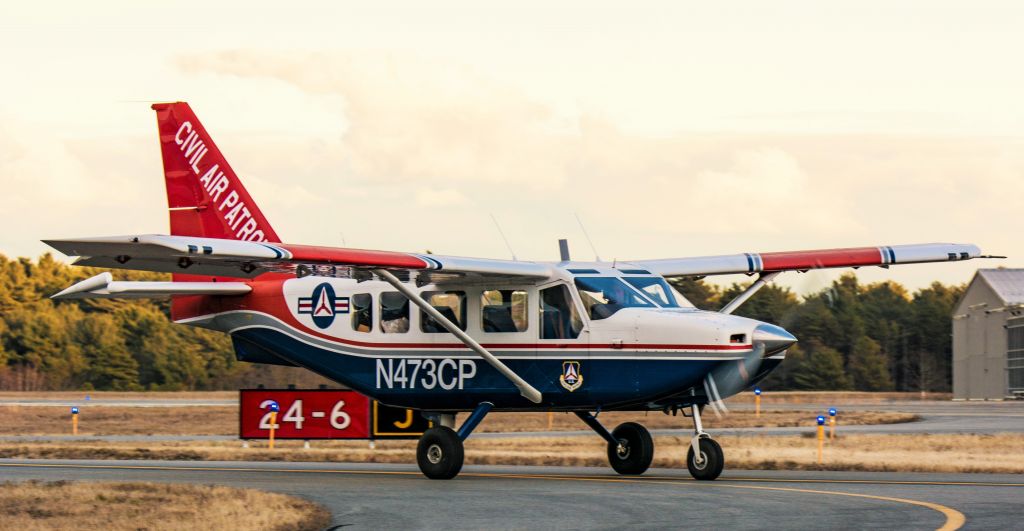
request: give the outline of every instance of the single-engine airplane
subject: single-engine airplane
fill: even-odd
[[[45,241],[80,265],[173,273],[171,282],[115,282],[109,272],[84,280],[52,296],[57,299],[170,296],[173,321],[229,333],[239,361],[303,367],[387,404],[415,409],[434,422],[418,441],[417,463],[427,478],[455,478],[463,464],[463,443],[489,411],[556,411],[573,413],[607,442],[609,465],[620,474],[643,474],[652,462],[653,442],[647,428],[629,421],[610,431],[597,420],[601,411],[660,411],[692,417],[694,432],[687,455],[688,471],[698,480],[715,480],[725,466],[722,448],[702,429],[701,412],[761,380],[784,359],[786,350],[798,340],[781,327],[730,314],[767,282],[784,271],[969,260],[983,256],[977,246],[966,244],[922,244],[607,262],[571,261],[564,243],[559,262],[486,259],[287,244],[283,243],[186,102],[155,104],[170,217],[170,235],[143,234]],[[759,277],[748,289],[717,312],[697,310],[664,279],[740,273]],[[461,425],[454,424],[458,412],[470,412]]]

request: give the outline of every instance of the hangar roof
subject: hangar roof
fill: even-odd
[[[977,274],[982,277],[1001,299],[1006,305],[1024,304],[1024,269],[1019,269],[999,268],[997,269],[979,269]]]

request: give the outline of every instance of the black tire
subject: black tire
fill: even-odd
[[[464,450],[463,443],[455,431],[447,427],[439,426],[428,429],[421,437],[417,447],[417,464],[424,475],[431,479],[451,479],[458,475],[463,465],[464,457]]]
[[[709,438],[701,438],[699,441],[699,447],[704,461],[699,466],[695,461],[694,452],[691,444],[687,454],[687,468],[694,479],[710,481],[716,479],[721,473],[724,468],[724,455],[720,446],[717,442]]]
[[[637,423],[628,422],[620,425],[612,432],[612,436],[621,442],[621,446],[608,443],[608,456],[611,467],[619,474],[628,475],[638,475],[644,473],[649,467],[653,459],[654,449],[653,441],[649,432],[645,427]]]

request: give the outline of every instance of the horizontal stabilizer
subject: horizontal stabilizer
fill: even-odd
[[[52,296],[53,299],[123,298],[142,298],[165,297],[175,295],[243,295],[251,292],[251,287],[243,282],[171,282],[149,281],[114,281],[108,271],[79,282]]]

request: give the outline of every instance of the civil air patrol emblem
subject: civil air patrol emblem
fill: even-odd
[[[314,324],[321,329],[326,329],[333,323],[336,313],[349,313],[349,297],[337,297],[333,288],[329,283],[321,283],[314,288],[311,297],[299,297],[298,302],[298,314],[303,315],[311,315]]]
[[[580,369],[580,362],[576,361],[564,361],[562,373],[559,379],[562,386],[570,392],[574,391],[582,385],[583,379]]]

